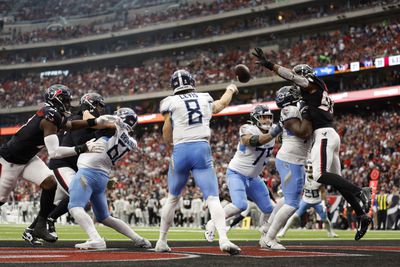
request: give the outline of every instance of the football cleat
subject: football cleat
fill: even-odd
[[[161,241],[163,240],[158,240],[155,247],[155,251],[158,252],[171,252],[171,248],[168,246],[167,242]]]
[[[152,246],[149,240],[145,239],[146,238],[141,238],[141,239],[135,242],[134,240],[134,247],[140,248],[144,248],[149,249],[147,248],[152,248]]]
[[[259,243],[259,244],[261,248],[265,248],[273,250],[285,250],[287,249],[276,240],[280,240],[279,239],[275,239],[273,240],[269,239],[266,235],[263,235],[260,240]]]
[[[55,222],[53,220],[49,219],[47,220],[48,230],[49,234],[53,236],[58,239],[57,232],[56,234]]]
[[[41,217],[39,217],[38,221],[34,229],[33,230],[32,234],[34,237],[42,239],[47,242],[53,243],[57,241],[58,237],[56,237],[50,234],[47,228],[47,221],[45,218]]]
[[[236,255],[240,253],[241,251],[241,250],[238,246],[234,244],[230,241],[229,240],[225,240],[221,242],[220,243],[220,250],[223,252],[229,253],[231,255]]]
[[[369,224],[371,224],[372,220],[368,215],[365,214],[360,217],[359,223],[355,237],[356,242],[357,241],[361,239],[366,233],[368,229]]]
[[[87,240],[86,242],[77,244],[75,246],[76,249],[80,249],[84,250],[95,249],[95,250],[100,249],[106,249],[106,243],[104,239],[102,237],[101,239],[91,240]]]
[[[327,236],[330,238],[337,238],[338,236],[336,233],[332,232],[328,232]]]
[[[43,244],[40,240],[32,235],[34,229],[26,228],[23,233],[22,235],[22,239],[33,246],[42,246]]]
[[[211,219],[210,221],[208,221],[205,228],[206,228],[205,233],[204,231],[204,236],[207,241],[211,243],[212,242],[214,241],[215,235],[215,226]]]
[[[358,197],[362,201],[365,213],[368,213],[370,209],[371,205],[371,199],[372,189],[369,187],[363,187]]]

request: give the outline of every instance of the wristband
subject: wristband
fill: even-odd
[[[83,145],[78,145],[74,147],[75,151],[77,154],[78,155],[87,151],[88,149],[87,145],[85,144],[81,144]]]
[[[95,118],[92,118],[87,120],[88,127],[92,127],[97,125],[97,123]]]
[[[279,125],[280,124],[276,125],[276,127],[271,128],[270,132],[269,132],[272,137],[274,138],[279,135],[282,131],[283,130],[281,126]]]
[[[253,135],[250,137],[249,144],[254,147],[255,147],[263,145],[259,142],[259,135]]]

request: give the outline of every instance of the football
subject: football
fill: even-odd
[[[250,79],[251,77],[249,69],[246,65],[242,64],[239,64],[234,67],[235,73],[238,79],[241,83],[247,83]]]

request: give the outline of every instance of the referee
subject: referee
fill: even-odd
[[[386,229],[386,225],[387,211],[389,205],[388,200],[388,194],[386,194],[384,188],[382,188],[381,187],[380,192],[377,196],[377,202],[376,202],[378,207],[377,212],[377,230],[381,230],[381,225],[383,224],[382,230],[384,230]]]

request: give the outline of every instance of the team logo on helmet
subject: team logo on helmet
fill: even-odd
[[[277,91],[275,100],[278,107],[280,108],[297,103],[301,98],[301,94],[300,89],[296,86],[284,86]]]
[[[99,94],[97,93],[88,93],[84,95],[83,95],[80,100],[80,105],[81,111],[88,110],[92,115],[96,117],[100,116],[105,106],[104,98]]]
[[[123,107],[125,108],[120,108],[116,111],[115,111],[114,115],[116,115],[121,118],[124,124],[124,125],[129,132],[132,132],[137,123],[138,119],[137,115],[131,108]]]
[[[272,125],[273,121],[273,114],[268,107],[269,106],[263,105],[257,105],[252,111],[250,114],[251,122],[251,123],[255,125],[261,129],[266,131],[269,130]],[[264,124],[260,121],[261,117],[262,116],[269,116],[271,120],[270,121],[268,124]]]
[[[170,82],[170,84],[173,90],[173,93],[176,94],[177,92],[189,90],[195,90],[195,81],[191,74],[188,71],[184,70],[176,70],[171,77]]]
[[[52,107],[61,113],[65,115],[70,114],[70,110],[71,104],[70,104],[72,96],[71,95],[71,90],[66,86],[59,84],[55,84],[46,89],[45,94],[45,102]]]

